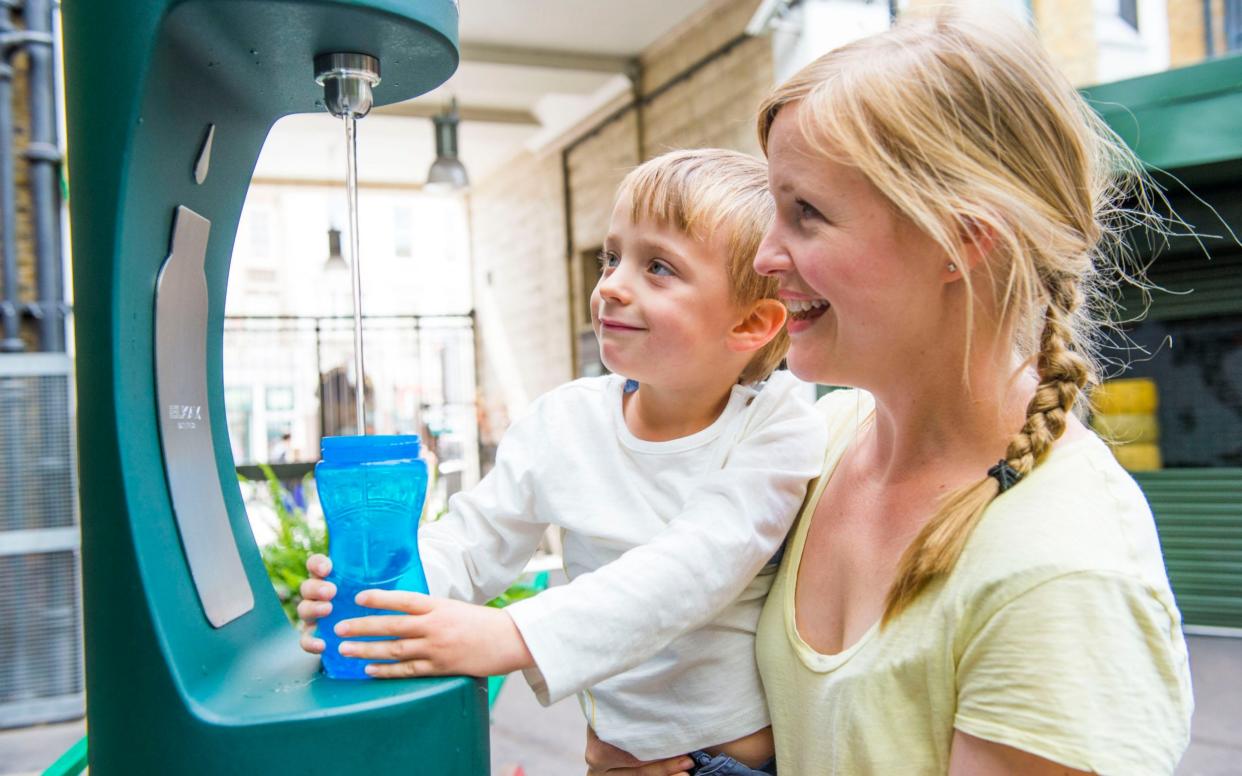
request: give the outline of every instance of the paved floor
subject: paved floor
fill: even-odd
[[[583,773],[582,748],[586,729],[576,701],[571,698],[547,708],[540,707],[522,678],[517,674],[507,681],[496,703],[493,716],[491,757],[493,776],[513,776],[518,766],[526,776],[571,776]],[[1177,776],[1242,776],[1242,639],[1197,636],[1189,638],[1196,702],[1191,745],[1177,771]],[[84,733],[82,721],[0,732],[0,776],[36,776]]]
[[[1192,723],[1192,742],[1177,771],[1177,776],[1239,776],[1242,772],[1242,638],[1193,636],[1188,639],[1196,707]]]

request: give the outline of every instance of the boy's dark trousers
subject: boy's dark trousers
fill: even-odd
[[[690,772],[696,776],[776,776],[776,765],[774,757],[758,769],[751,768],[726,755],[713,756],[703,751],[696,751],[689,754],[695,763],[695,768]]]

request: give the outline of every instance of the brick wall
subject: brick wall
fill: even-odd
[[[1054,62],[1074,85],[1081,86],[1096,82],[1099,47],[1096,37],[1094,10],[1093,4],[1082,0],[1036,0],[1033,4],[1034,17],[1039,36]]]
[[[745,39],[719,58],[708,63],[692,76],[671,86],[644,110],[645,134],[645,156],[651,157],[671,149],[706,146],[731,148],[760,155],[756,128],[756,113],[759,103],[773,87],[772,43],[765,37]]]
[[[480,431],[484,442],[494,443],[513,415],[522,411],[530,400],[569,377],[568,289],[566,280],[564,226],[559,152],[537,157],[524,152],[493,176],[476,184],[470,195],[471,239],[478,345],[479,386],[481,397]]]
[[[738,37],[760,0],[717,0],[641,54],[643,93],[659,92],[637,111],[629,109],[609,121],[598,120],[540,159],[524,153],[487,179],[476,183],[471,198],[472,234],[479,332],[480,385],[485,412],[483,433],[494,438],[531,399],[576,375],[574,337],[586,334],[585,297],[594,273],[590,254],[599,247],[606,232],[618,183],[637,162],[671,149],[710,145],[758,153],[753,117],[759,101],[773,85],[771,45],[767,37],[744,40],[685,78],[682,74]],[[567,256],[562,150],[568,167],[572,249]],[[638,121],[642,121],[643,146],[640,158]]]
[[[1202,0],[1167,0],[1170,44],[1170,66],[1175,67],[1196,63],[1204,59],[1206,48]]]

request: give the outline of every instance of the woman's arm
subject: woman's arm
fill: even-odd
[[[999,586],[997,596],[1009,599],[997,609],[981,605],[983,624],[966,635],[957,662],[958,691],[950,772],[956,774],[1101,772],[1152,776],[1172,774],[1188,742],[1192,704],[1187,657],[1176,610],[1167,593],[1130,574],[1097,569],[1060,573],[1048,567],[1014,579],[1013,587]],[[1030,767],[1015,768],[1005,764],[1020,756]]]
[[[1075,776],[1091,772],[1073,769],[1015,748],[989,741],[955,730],[950,753],[948,776],[1010,776],[1015,773],[1027,776]]]

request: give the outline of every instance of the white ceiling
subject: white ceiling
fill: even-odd
[[[461,0],[460,38],[463,43],[492,43],[528,48],[629,56],[637,54],[707,4],[707,0]]]
[[[460,155],[474,181],[483,178],[522,148],[558,134],[604,102],[628,88],[628,81],[618,73],[585,68],[607,66],[607,59],[632,58],[709,4],[710,0],[461,0],[460,39],[465,55],[457,72],[444,86],[393,110],[420,113],[423,117],[398,116],[380,111],[359,122],[359,182],[420,184],[434,158],[433,125],[426,115],[440,109],[455,97],[466,117],[459,130]],[[291,116],[276,124],[256,167],[255,178],[287,180],[333,180],[344,177],[344,131],[340,121],[325,114]],[[533,65],[564,54],[574,69]],[[505,54],[500,59],[528,64],[497,64],[493,49]],[[471,120],[472,113],[488,120]]]

